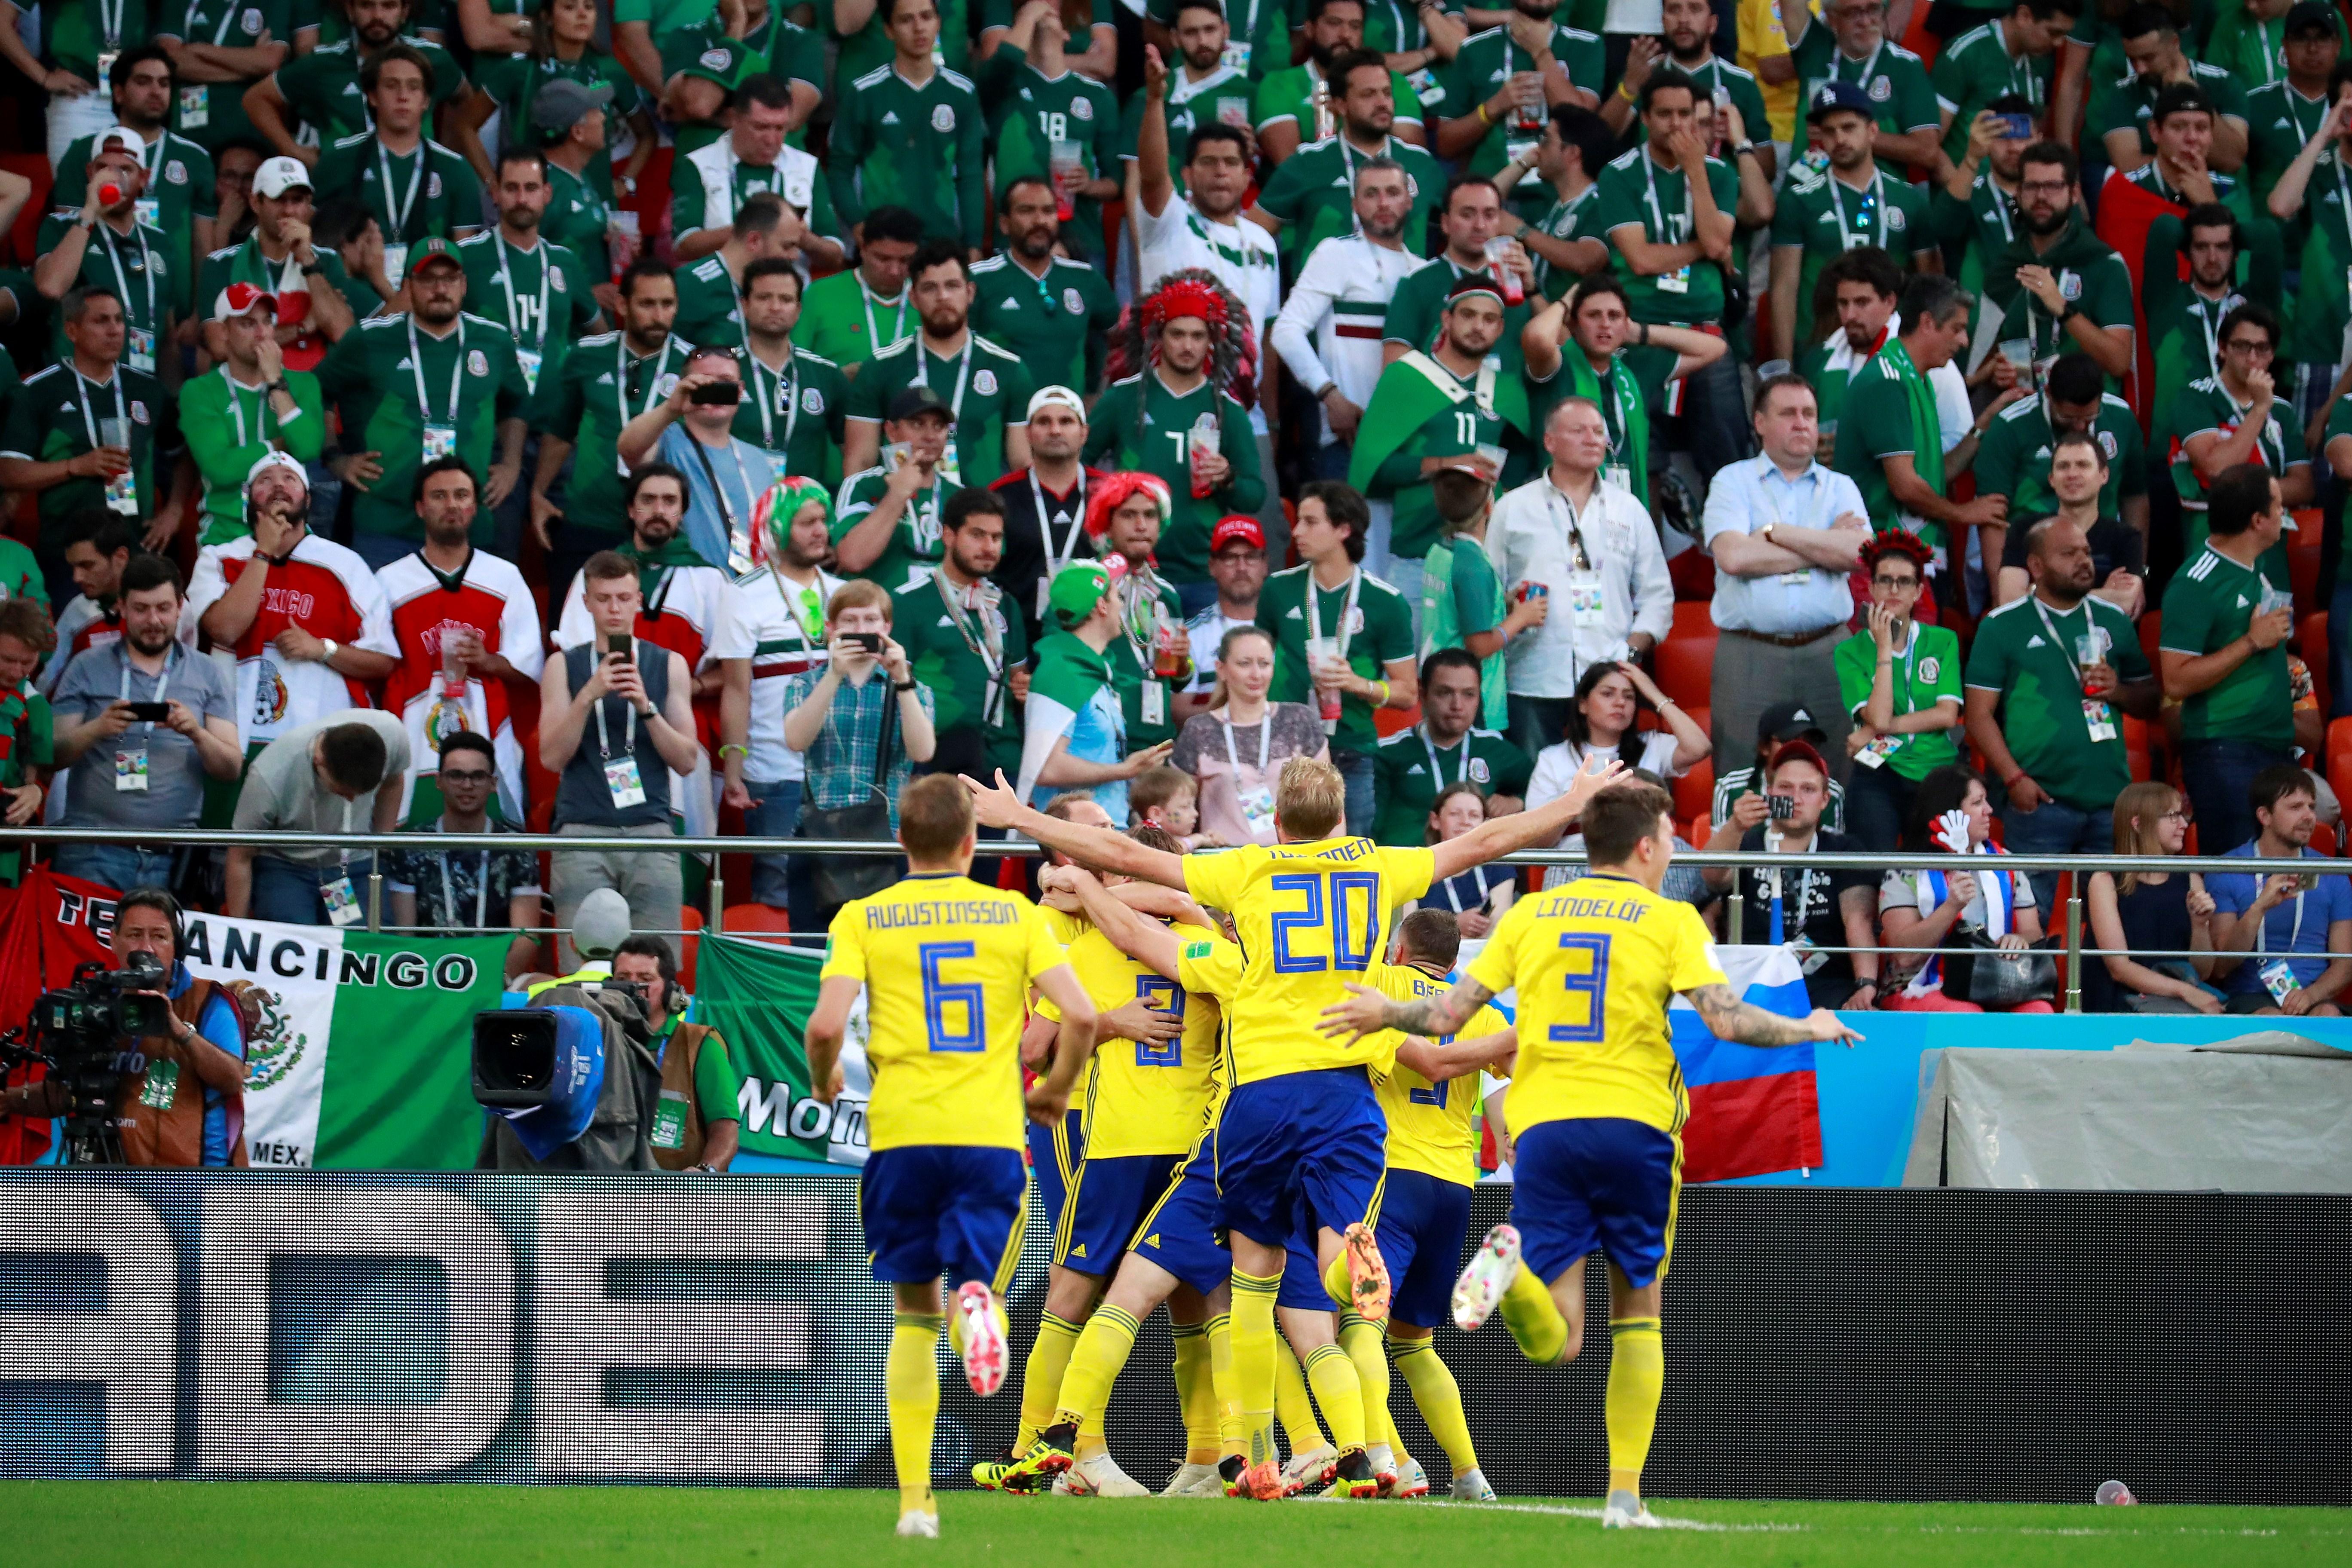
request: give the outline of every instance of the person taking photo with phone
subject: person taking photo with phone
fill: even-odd
[[[1710,868],[1702,873],[1709,890],[1736,890],[1743,896],[1736,941],[1746,945],[1784,945],[1800,964],[1811,1007],[1871,1008],[1878,1002],[1879,963],[1874,928],[1877,880],[1868,872],[1816,870],[1801,863],[1789,867]],[[1708,852],[1739,851],[1797,858],[1854,852],[1860,846],[1821,825],[1830,801],[1831,766],[1817,746],[1802,739],[1781,743],[1764,773],[1768,793],[1740,795],[1704,847]]]

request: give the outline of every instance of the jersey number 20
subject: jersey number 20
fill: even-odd
[[[1270,877],[1268,886],[1276,892],[1304,894],[1303,908],[1273,912],[1270,921],[1274,945],[1274,967],[1276,973],[1307,973],[1334,971],[1360,973],[1368,970],[1379,943],[1380,879],[1378,872],[1339,872],[1327,875],[1286,874]],[[1293,946],[1310,931],[1322,932],[1328,928],[1329,952],[1298,951]],[[1328,881],[1330,907],[1327,914],[1324,889]]]

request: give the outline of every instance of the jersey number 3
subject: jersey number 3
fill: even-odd
[[[1553,1043],[1600,1043],[1604,1037],[1603,998],[1606,993],[1611,938],[1604,934],[1565,932],[1559,937],[1559,945],[1566,956],[1562,984],[1569,995],[1583,997],[1587,1019],[1581,1024],[1557,1024],[1549,1026],[1548,1037]],[[1581,972],[1577,955],[1581,954]]]
[[[985,1048],[984,995],[981,983],[950,983],[942,978],[940,968],[945,960],[972,958],[977,951],[973,942],[924,942],[919,949],[929,1049],[934,1052],[980,1052]]]

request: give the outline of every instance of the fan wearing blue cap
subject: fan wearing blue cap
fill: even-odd
[[[1846,251],[1867,245],[1885,251],[1898,263],[1917,270],[1940,270],[1940,255],[1930,223],[1928,190],[1880,169],[1873,149],[1878,130],[1868,92],[1853,81],[1825,80],[1816,84],[1806,103],[1806,121],[1829,165],[1816,169],[1809,159],[1796,163],[1779,201],[1773,222],[1770,286],[1776,343],[1810,346],[1825,330],[1811,320],[1811,299],[1822,268]]]

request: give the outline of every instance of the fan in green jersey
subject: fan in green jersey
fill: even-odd
[[[891,60],[851,80],[845,67],[829,141],[827,164],[836,211],[854,226],[873,208],[890,203],[906,206],[919,216],[926,237],[954,238],[976,255],[985,237],[984,119],[971,80],[936,62],[935,52],[941,39],[940,13],[933,0],[882,0],[895,55]]]
[[[1121,174],[1118,100],[1108,88],[1073,68],[1066,51],[1070,30],[1055,5],[1024,4],[1008,36],[979,70],[982,99],[988,110],[994,185],[1001,192],[1016,178],[1045,177],[1061,199],[1060,214],[1071,256],[1097,259],[1104,251],[1103,203],[1119,197]]]
[[[802,281],[791,259],[771,255],[748,264],[742,279],[743,343],[740,354],[745,391],[733,425],[733,435],[767,451],[776,472],[805,475],[835,485],[840,480],[839,458],[848,402],[847,383],[836,364],[793,342],[793,331],[803,318]]]

